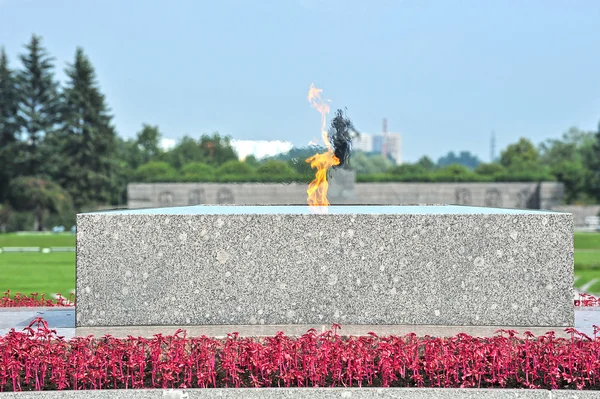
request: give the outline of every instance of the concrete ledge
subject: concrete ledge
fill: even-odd
[[[162,390],[158,389],[146,390],[51,391],[7,393],[0,393],[0,399],[61,399],[78,398],[101,399],[115,398],[126,399],[189,399],[238,398],[251,399],[268,398],[303,399],[307,398],[324,399],[344,398],[357,399],[449,399],[457,398],[474,399],[558,399],[562,398],[579,399],[598,398],[599,391],[554,390],[556,391],[541,390],[483,389],[389,388],[269,388],[215,389]]]
[[[273,325],[286,324],[399,325],[563,327],[573,326],[573,224],[571,214],[525,210],[448,206],[335,206],[319,209],[301,206],[192,206],[79,214],[77,218],[77,294],[76,327],[156,325]]]
[[[210,326],[136,326],[82,327],[76,327],[76,336],[90,336],[100,337],[108,334],[117,338],[126,338],[130,335],[136,337],[152,338],[155,334],[172,335],[179,329],[185,330],[190,337],[206,336],[216,338],[226,338],[228,333],[237,332],[240,337],[255,337],[274,336],[277,332],[282,331],[289,337],[300,336],[306,333],[309,329],[313,328],[319,333],[331,330],[331,325],[214,325]],[[490,337],[496,335],[495,331],[501,329],[517,331],[521,337],[526,330],[537,336],[543,335],[549,331],[554,331],[556,337],[569,339],[570,335],[564,332],[564,327],[526,327],[504,326],[442,326],[420,325],[343,325],[337,334],[345,336],[367,336],[369,332],[374,332],[379,336],[403,336],[413,332],[420,337],[428,336],[437,337],[450,337],[463,333],[476,337]]]

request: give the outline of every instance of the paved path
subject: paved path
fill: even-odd
[[[63,336],[67,339],[72,338],[75,334],[75,308],[0,308],[0,336],[8,333],[12,327],[17,331],[21,331],[31,323],[35,318],[40,317],[47,321],[50,329],[56,329],[59,336]],[[592,308],[576,308],[575,313],[575,328],[591,337],[593,336],[593,325],[600,325],[600,307]],[[190,334],[194,331],[200,329],[205,329],[204,333],[209,333],[213,330],[217,330],[230,329],[225,332],[232,332],[237,330],[236,326],[224,326],[220,328],[217,326],[208,326],[206,327],[196,327],[190,328]],[[520,333],[522,333],[530,328],[511,327]],[[563,328],[556,330],[558,336],[564,336]],[[351,333],[352,329],[342,327],[342,332]],[[220,331],[220,333],[212,335],[219,336],[223,333]],[[277,326],[278,329],[283,326]],[[171,333],[175,333],[174,329]],[[270,331],[268,335],[272,335]]]
[[[48,322],[49,328],[57,330],[57,335],[67,338],[73,337],[75,332],[75,308],[57,308],[41,307],[39,308],[0,308],[0,336],[6,334],[12,327],[17,331],[21,331],[31,323],[36,317],[41,317]]]

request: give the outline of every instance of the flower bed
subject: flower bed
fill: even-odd
[[[58,298],[54,299],[49,299],[45,298],[44,294],[32,293],[29,296],[17,293],[11,298],[9,289],[0,299],[0,308],[5,307],[68,307],[75,306],[75,294],[71,293],[68,299],[58,294]],[[595,307],[600,306],[600,298],[586,293],[579,293],[579,299],[574,300],[574,306],[579,307]]]
[[[57,293],[57,299],[46,299],[44,294],[33,293],[28,296],[17,292],[12,298],[10,294],[10,289],[9,291],[4,292],[4,296],[0,298],[0,308],[15,307],[70,307],[75,306],[75,294],[71,293],[68,299]]]
[[[600,306],[600,298],[598,297],[592,296],[594,295],[584,293],[580,293],[579,295],[579,299],[575,300],[574,302],[574,306],[579,307],[596,307]]]
[[[203,337],[187,337],[185,331],[179,330],[172,336],[156,335],[152,338],[77,337],[67,341],[51,330],[43,319],[37,318],[22,332],[13,331],[0,338],[0,391],[171,388],[255,387],[423,387],[580,389],[597,389],[600,385],[600,337],[596,338],[599,328],[595,326],[593,339],[570,328],[571,339],[558,339],[552,332],[536,337],[526,331],[520,339],[514,331],[501,330],[492,338],[476,338],[462,333],[450,338],[417,337],[413,335],[380,337],[373,333],[365,337],[346,337],[339,334],[340,325],[334,325],[330,331],[318,335],[314,329],[295,339],[279,333],[272,337],[260,338],[241,338],[234,332],[225,339]]]

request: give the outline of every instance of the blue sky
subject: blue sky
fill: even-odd
[[[425,153],[435,159],[449,151],[471,150],[486,162],[490,157],[490,132],[496,130],[498,150],[524,136],[538,143],[548,138],[559,137],[571,126],[594,130],[600,118],[600,1],[594,0],[429,0],[163,0],[0,0],[0,46],[6,47],[13,67],[18,66],[17,55],[33,33],[39,34],[56,61],[61,81],[65,64],[73,59],[76,46],[82,46],[97,70],[99,81],[114,115],[119,135],[132,138],[143,123],[158,124],[167,139],[218,131],[238,139],[287,140],[301,147],[319,136],[319,113],[310,107],[305,97],[311,82],[323,89],[333,109],[347,107],[349,116],[361,132],[380,132],[383,117],[387,117],[389,130],[403,133],[403,159],[413,162]]]

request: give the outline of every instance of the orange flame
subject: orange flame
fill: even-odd
[[[327,169],[340,163],[340,160],[335,156],[328,139],[326,127],[326,117],[330,110],[329,105],[321,97],[322,89],[315,88],[314,84],[311,84],[307,98],[309,102],[314,108],[318,110],[321,115],[321,132],[323,140],[328,150],[321,154],[316,154],[305,161],[311,165],[311,169],[317,169],[316,176],[314,180],[309,184],[307,191],[308,197],[307,201],[310,206],[328,206],[329,202],[327,198],[328,185],[327,178]]]

